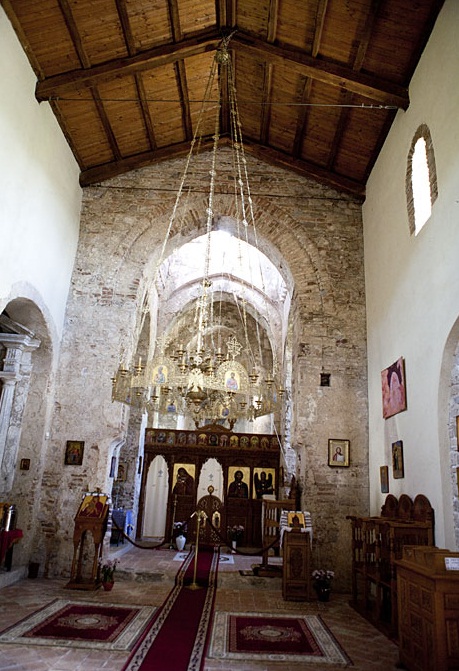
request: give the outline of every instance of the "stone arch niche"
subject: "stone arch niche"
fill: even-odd
[[[0,377],[1,386],[0,395],[0,500],[10,502],[17,507],[17,527],[28,530],[15,552],[15,564],[25,564],[30,558],[41,564],[41,570],[45,569],[47,538],[39,520],[43,520],[43,527],[53,523],[55,512],[47,514],[41,489],[43,474],[47,466],[50,412],[53,393],[53,355],[52,336],[49,328],[50,320],[32,299],[25,297],[16,297],[6,306],[0,318],[0,350],[1,354]]]

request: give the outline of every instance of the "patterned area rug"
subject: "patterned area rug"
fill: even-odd
[[[352,666],[352,662],[323,621],[320,616],[302,616],[259,613],[235,613],[217,612],[215,616],[213,630],[207,657],[211,659],[220,659],[240,661],[283,662],[313,664],[315,668],[326,665]]]
[[[24,619],[19,623],[0,633],[0,643],[7,643],[90,648],[92,649],[122,651],[130,650],[151,620],[157,608],[151,607],[141,607],[112,604],[99,604],[92,602],[73,602],[66,600],[56,600]]]

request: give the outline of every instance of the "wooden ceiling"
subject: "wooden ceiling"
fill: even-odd
[[[85,186],[164,159],[186,155],[193,133],[215,51],[222,37],[234,32],[230,42],[245,149],[270,163],[286,167],[363,199],[366,182],[398,109],[406,110],[409,104],[408,85],[444,0],[32,0],[1,0],[37,77],[36,100],[49,101],[81,169],[80,183]],[[220,128],[225,136],[229,122],[223,115]]]

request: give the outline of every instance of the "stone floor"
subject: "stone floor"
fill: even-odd
[[[333,593],[329,602],[293,602],[282,600],[281,577],[267,577],[241,576],[239,571],[260,563],[261,558],[233,555],[234,564],[220,563],[215,609],[221,611],[320,614],[352,660],[354,671],[391,671],[397,668],[398,647],[348,606],[349,595]],[[115,550],[114,554],[120,558],[114,590],[110,593],[99,590],[92,592],[65,589],[65,581],[24,578],[15,583],[0,587],[0,630],[5,629],[56,598],[70,598],[77,600],[153,605],[159,606],[169,593],[176,573],[180,564],[174,560],[177,551],[168,549],[147,550],[125,545]],[[50,648],[43,646],[0,644],[0,670],[5,671],[97,671],[102,669],[120,671],[129,655],[123,652],[104,652],[84,649]],[[278,662],[262,663],[238,663],[226,661],[205,660],[205,671],[287,671],[285,665]],[[327,665],[306,663],[288,664],[289,669],[336,671],[343,668]],[[269,563],[274,565],[282,560],[272,558]]]

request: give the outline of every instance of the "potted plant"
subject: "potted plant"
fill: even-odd
[[[317,569],[312,572],[313,583],[313,587],[316,592],[319,601],[328,601],[330,596],[332,579],[334,578],[334,572],[330,570]]]
[[[113,560],[106,560],[104,563],[101,559],[99,562],[100,570],[100,576],[102,584],[104,590],[109,591],[113,588],[114,582],[114,573],[116,569],[117,564],[119,563],[119,559],[115,559]]]
[[[240,525],[233,525],[232,527],[230,526],[227,531],[228,537],[231,541],[232,553],[235,553],[238,541],[241,540],[244,532],[244,526]]]

